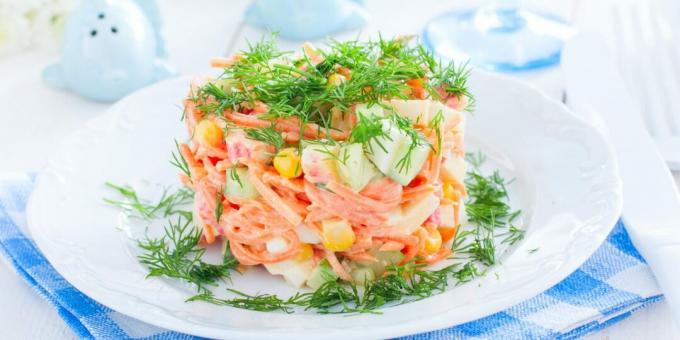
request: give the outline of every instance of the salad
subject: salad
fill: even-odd
[[[466,84],[468,72],[465,68],[442,64],[407,37],[392,40],[332,42],[324,50],[307,43],[297,52],[281,52],[272,41],[263,41],[232,57],[212,59],[211,65],[222,70],[221,76],[194,81],[184,102],[183,118],[190,140],[178,145],[181,156],[181,183],[193,192],[193,224],[200,228],[200,242],[209,244],[220,241],[227,243],[241,271],[261,264],[273,275],[280,275],[292,286],[317,288],[330,279],[358,283],[370,282],[384,275],[388,266],[412,263],[430,265],[448,258],[464,211],[466,162],[464,149],[465,111],[473,104]]]

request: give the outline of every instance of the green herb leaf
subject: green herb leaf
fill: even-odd
[[[248,137],[254,140],[260,141],[274,146],[277,151],[283,148],[285,144],[283,137],[281,132],[276,130],[273,125],[265,128],[250,128],[244,129]]]
[[[105,185],[119,193],[124,199],[120,200],[104,198],[104,202],[119,208],[123,210],[129,217],[134,217],[149,220],[159,217],[168,217],[180,213],[186,214],[185,210],[178,208],[192,202],[193,198],[193,192],[184,188],[177,189],[176,191],[172,192],[167,188],[163,190],[162,195],[156,203],[150,203],[148,200],[140,199],[134,189],[128,185],[120,186],[106,181]]]
[[[147,266],[149,270],[148,277],[167,277],[181,279],[196,286],[199,292],[208,292],[207,285],[216,285],[217,280],[223,280],[230,277],[230,272],[239,264],[230,254],[224,256],[223,264],[212,264],[201,261],[206,249],[197,246],[201,236],[201,230],[195,229],[190,220],[179,216],[175,221],[169,220],[165,230],[165,235],[159,238],[148,238],[138,242],[138,246],[144,251],[138,257],[141,263]]]
[[[223,199],[224,197],[221,190],[216,193],[215,204],[216,202],[216,207],[214,212],[216,221],[219,222],[223,213],[224,206],[223,205]]]

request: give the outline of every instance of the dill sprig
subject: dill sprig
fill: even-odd
[[[186,160],[181,152],[179,147],[179,143],[175,139],[175,144],[177,152],[176,154],[173,150],[172,154],[171,152],[172,160],[169,162],[181,171],[188,177],[191,178],[191,174],[190,169]]]
[[[235,165],[227,170],[229,178],[232,180],[237,182],[242,189],[243,187],[243,183],[237,170],[238,166],[236,165]]]
[[[257,311],[282,311],[288,313],[294,312],[294,307],[298,307],[324,314],[333,313],[370,313],[381,314],[378,309],[389,304],[402,304],[422,299],[444,291],[448,285],[451,277],[469,278],[469,274],[457,270],[459,265],[455,264],[436,271],[425,270],[425,265],[411,262],[403,265],[391,265],[386,268],[387,274],[374,281],[370,281],[360,285],[332,280],[326,282],[313,292],[303,293],[298,293],[287,299],[283,299],[271,294],[259,294],[251,295],[230,288],[228,292],[235,293],[237,297],[224,299],[215,297],[212,292],[203,292],[188,299],[187,301],[203,301],[215,304]],[[469,267],[461,270],[470,271]]]
[[[226,251],[221,264],[212,264],[201,261],[206,249],[198,246],[201,235],[201,230],[195,228],[191,220],[178,216],[175,221],[170,220],[164,230],[165,234],[159,238],[148,238],[138,242],[138,246],[144,251],[138,258],[149,270],[148,277],[166,277],[180,279],[195,285],[199,292],[208,292],[207,285],[216,285],[217,281],[229,278],[231,270],[235,269],[238,263],[228,250]]]
[[[480,169],[485,161],[484,155],[478,153],[466,155],[466,159],[472,168],[468,173],[465,182],[469,197],[465,207],[468,220],[472,225],[474,229],[459,232],[454,239],[452,247],[454,253],[466,255],[473,260],[488,266],[496,265],[497,259],[496,238],[502,238],[501,243],[513,245],[521,240],[525,232],[512,224],[521,213],[521,210],[513,210],[508,203],[509,198],[506,186],[510,183],[504,179],[497,170],[490,175],[483,175]]]
[[[193,192],[183,187],[171,192],[169,188],[164,188],[161,196],[156,203],[152,203],[148,200],[139,198],[137,193],[130,185],[117,185],[106,181],[105,185],[119,193],[124,199],[120,200],[104,198],[104,202],[111,205],[119,208],[130,217],[134,217],[149,220],[160,217],[168,217],[177,214],[182,214],[186,216],[186,211],[178,208],[192,202],[193,198]]]
[[[473,112],[475,105],[475,101],[474,97],[469,91],[467,82],[470,75],[470,69],[468,66],[467,62],[456,65],[456,63],[452,61],[445,65],[441,63],[430,63],[429,65],[431,73],[429,86],[433,87],[442,88],[446,93],[454,95],[459,99],[465,97],[468,101],[464,111]]]
[[[478,277],[483,276],[486,272],[480,272],[476,265],[472,262],[466,262],[460,270],[456,271],[453,275],[456,280],[457,280],[457,284],[461,284],[469,282]]]
[[[202,301],[217,305],[225,306],[229,306],[237,308],[264,312],[281,311],[287,313],[293,313],[292,307],[300,304],[298,300],[301,294],[297,294],[290,298],[284,300],[273,294],[259,294],[251,295],[229,288],[226,290],[238,296],[232,298],[224,299],[216,297],[212,292],[206,291],[193,296],[186,300],[186,302]]]
[[[224,206],[223,203],[224,196],[222,193],[223,189],[222,191],[218,191],[216,194],[215,201],[216,207],[214,211],[216,221],[219,222],[223,213]]]
[[[263,142],[270,145],[274,146],[277,151],[284,147],[285,143],[283,136],[281,132],[276,130],[273,125],[265,128],[250,128],[244,129],[247,136],[251,139]]]
[[[444,121],[443,111],[439,110],[430,121],[428,127],[435,131],[436,139],[437,143],[436,144],[435,151],[437,155],[441,152],[442,144],[442,135],[441,126]]]
[[[380,313],[378,309],[388,304],[402,304],[422,299],[444,291],[449,283],[449,278],[455,277],[459,265],[455,264],[436,271],[425,270],[425,265],[410,262],[403,265],[391,265],[386,268],[387,274],[373,281],[368,281],[362,285],[332,281],[326,282],[314,292],[302,294],[294,301],[299,305],[303,306],[308,310],[314,310],[320,313]]]
[[[469,173],[465,184],[471,200],[466,204],[466,212],[470,222],[486,230],[492,230],[495,228],[504,227],[513,221],[522,211],[512,211],[511,207],[507,204],[508,196],[505,180],[498,171],[494,171],[490,176],[485,176],[475,172]]]
[[[514,245],[515,244],[523,239],[525,234],[525,230],[520,229],[513,225],[510,225],[510,226],[507,232],[498,236],[502,236],[504,237],[502,241],[500,242],[505,243],[506,243],[510,245]]]
[[[471,167],[474,172],[479,173],[480,173],[482,164],[484,164],[486,160],[486,156],[482,153],[481,152],[478,152],[474,153],[466,153],[465,156],[465,160]]]
[[[407,118],[397,114],[391,114],[389,117],[396,127],[404,133],[410,138],[409,146],[404,156],[397,161],[396,166],[399,172],[405,172],[410,170],[413,152],[419,147],[425,145],[429,145],[429,142],[425,139],[423,135],[414,128],[412,122]]]
[[[374,141],[383,152],[387,152],[387,150],[380,140],[384,138],[391,141],[391,137],[385,131],[383,122],[385,118],[373,115],[365,115],[358,111],[358,121],[350,133],[349,140],[350,143],[360,143],[365,145],[368,152],[373,153],[372,145],[367,142]]]

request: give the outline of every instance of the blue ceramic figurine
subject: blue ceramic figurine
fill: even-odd
[[[245,20],[248,24],[278,32],[281,37],[292,40],[311,40],[325,37],[331,34],[342,31],[355,29],[364,25],[368,19],[368,15],[363,6],[363,0],[255,0],[247,10],[245,16]]]
[[[103,101],[114,101],[139,88],[173,75],[174,71],[161,59],[167,55],[160,33],[161,20],[155,0],[85,0],[69,17],[64,31],[61,61],[46,68],[43,72],[43,78],[51,85],[73,91],[91,99]]]

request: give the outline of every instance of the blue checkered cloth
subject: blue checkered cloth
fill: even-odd
[[[450,328],[410,336],[403,339],[502,338],[506,339],[577,338],[594,331],[604,328],[630,316],[633,312],[662,298],[651,272],[643,259],[632,244],[621,222],[619,222],[603,245],[575,272],[558,284],[539,295],[509,309],[478,320]],[[26,237],[24,212],[27,198],[33,187],[33,178],[28,175],[0,176],[0,249],[21,277],[42,296],[52,304],[58,313],[78,336],[84,338],[109,339],[186,339],[194,337],[154,327],[120,314],[98,303],[81,293],[67,282],[56,272],[30,239]]]

